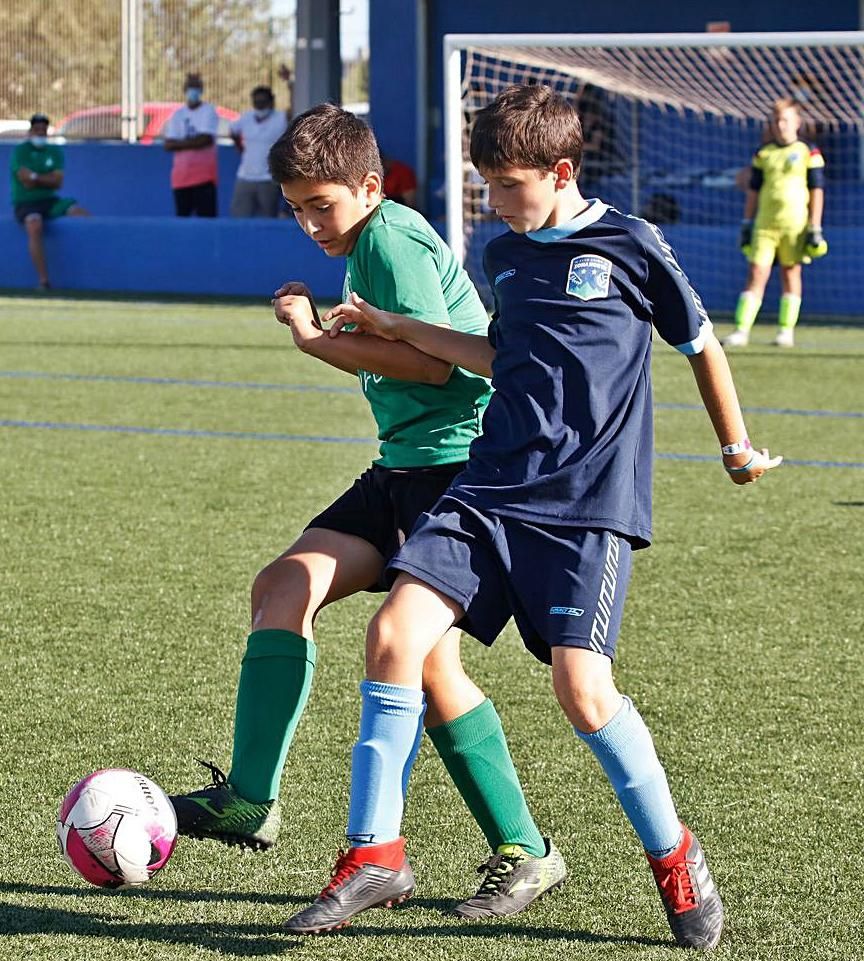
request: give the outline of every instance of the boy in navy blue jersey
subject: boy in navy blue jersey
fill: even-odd
[[[697,838],[680,822],[649,732],[633,703],[617,691],[611,669],[634,549],[648,546],[651,536],[652,413],[650,371],[652,326],[688,359],[720,444],[723,463],[735,484],[751,483],[782,460],[750,446],[726,359],[700,302],[656,226],[582,197],[577,186],[582,147],[581,127],[574,106],[546,87],[511,87],[477,115],[471,138],[471,159],[489,186],[490,204],[512,230],[487,247],[484,266],[497,303],[488,338],[428,326],[375,308],[357,298],[335,310],[334,336],[349,321],[362,332],[408,343],[431,355],[492,377],[495,390],[484,418],[483,433],[471,445],[469,462],[435,506],[422,517],[389,567],[396,583],[369,627],[360,737],[354,749],[348,834],[353,847],[337,864],[333,881],[314,904],[287,922],[294,932],[316,932],[341,926],[362,910],[398,897],[408,866],[400,833],[403,777],[422,711],[421,677],[425,657],[454,623],[490,645],[512,615],[530,652],[551,666],[554,691],[575,732],[596,754],[645,850],[673,933],[681,946],[711,948],[720,940],[724,912]],[[389,697],[389,713],[376,708],[371,692]]]

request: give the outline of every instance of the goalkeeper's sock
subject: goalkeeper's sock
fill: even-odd
[[[254,631],[249,635],[241,669],[237,698],[232,766],[228,781],[244,799],[256,803],[272,800],[278,796],[280,780],[287,753],[308,698],[314,671],[316,650],[314,642],[290,631],[266,629]]]
[[[447,723],[426,730],[462,797],[478,824],[493,852],[503,845],[516,844],[533,857],[543,857],[546,852],[545,843],[528,809],[519,779],[511,758],[499,716],[491,701],[487,699],[475,708]]]
[[[790,330],[794,329],[797,323],[800,311],[801,303],[801,297],[793,294],[783,294],[780,300],[778,322],[780,328]]]
[[[736,329],[748,334],[754,324],[762,303],[762,298],[749,291],[743,291],[740,295],[737,304],[735,314],[735,321]]]

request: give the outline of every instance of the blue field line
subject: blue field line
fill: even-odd
[[[91,375],[27,371],[10,371],[0,370],[0,377],[5,378],[97,382],[133,383],[138,384],[216,388],[295,392],[348,393],[360,393],[359,386],[333,386],[248,382],[217,381],[197,379],[111,375]]]
[[[239,440],[320,443],[339,444],[363,444],[372,445],[376,443],[373,438],[317,435],[303,435],[246,431],[228,431],[170,428],[154,428],[129,425],[108,425],[0,419],[0,428],[12,428],[130,434],[198,438],[209,438]],[[784,464],[791,466],[829,468],[864,469],[864,462],[784,459]],[[656,459],[701,462],[718,462],[717,455],[657,452]]]
[[[746,413],[765,414],[790,416],[838,418],[851,418],[855,419],[864,418],[864,412],[856,411],[841,411],[763,407],[743,407],[742,411]],[[654,407],[658,409],[692,411],[704,411],[704,406],[697,404],[671,403],[655,402]]]
[[[365,444],[370,445],[375,442],[369,437],[353,437],[317,435],[302,435],[245,431],[229,431],[171,428],[155,428],[127,425],[105,425],[69,423],[42,421],[0,420],[0,427],[68,431],[98,432],[179,437],[290,442],[326,443],[341,444]]]
[[[197,379],[111,375],[91,375],[30,371],[0,370],[0,378],[97,382],[108,382],[225,389],[237,389],[294,392],[308,392],[354,394],[361,393],[358,386],[297,385],[299,384],[220,381]],[[864,411],[840,411],[763,407],[744,407],[744,413],[753,413],[789,416],[864,419]],[[695,404],[655,402],[655,408],[664,410],[703,411],[703,406]]]

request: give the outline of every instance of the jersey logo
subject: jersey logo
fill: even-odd
[[[500,273],[495,277],[493,286],[496,286],[500,283],[509,278],[515,275],[516,271],[515,269],[511,268]]]
[[[582,255],[571,260],[565,292],[569,295],[584,301],[604,298],[608,296],[612,265],[608,259],[595,255]]]

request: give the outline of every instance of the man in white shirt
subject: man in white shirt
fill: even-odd
[[[231,217],[277,217],[281,202],[281,192],[278,184],[274,183],[269,172],[267,159],[270,148],[286,131],[288,123],[285,113],[275,110],[275,100],[271,87],[259,86],[251,91],[253,109],[245,112],[231,124],[231,136],[242,155],[235,184],[231,207]]]
[[[169,118],[164,131],[164,148],[173,154],[171,181],[177,216],[186,217],[196,214],[200,217],[215,217],[217,213],[216,187],[218,170],[216,144],[218,129],[218,117],[215,106],[202,100],[203,82],[199,74],[188,74],[185,83],[185,103]]]

